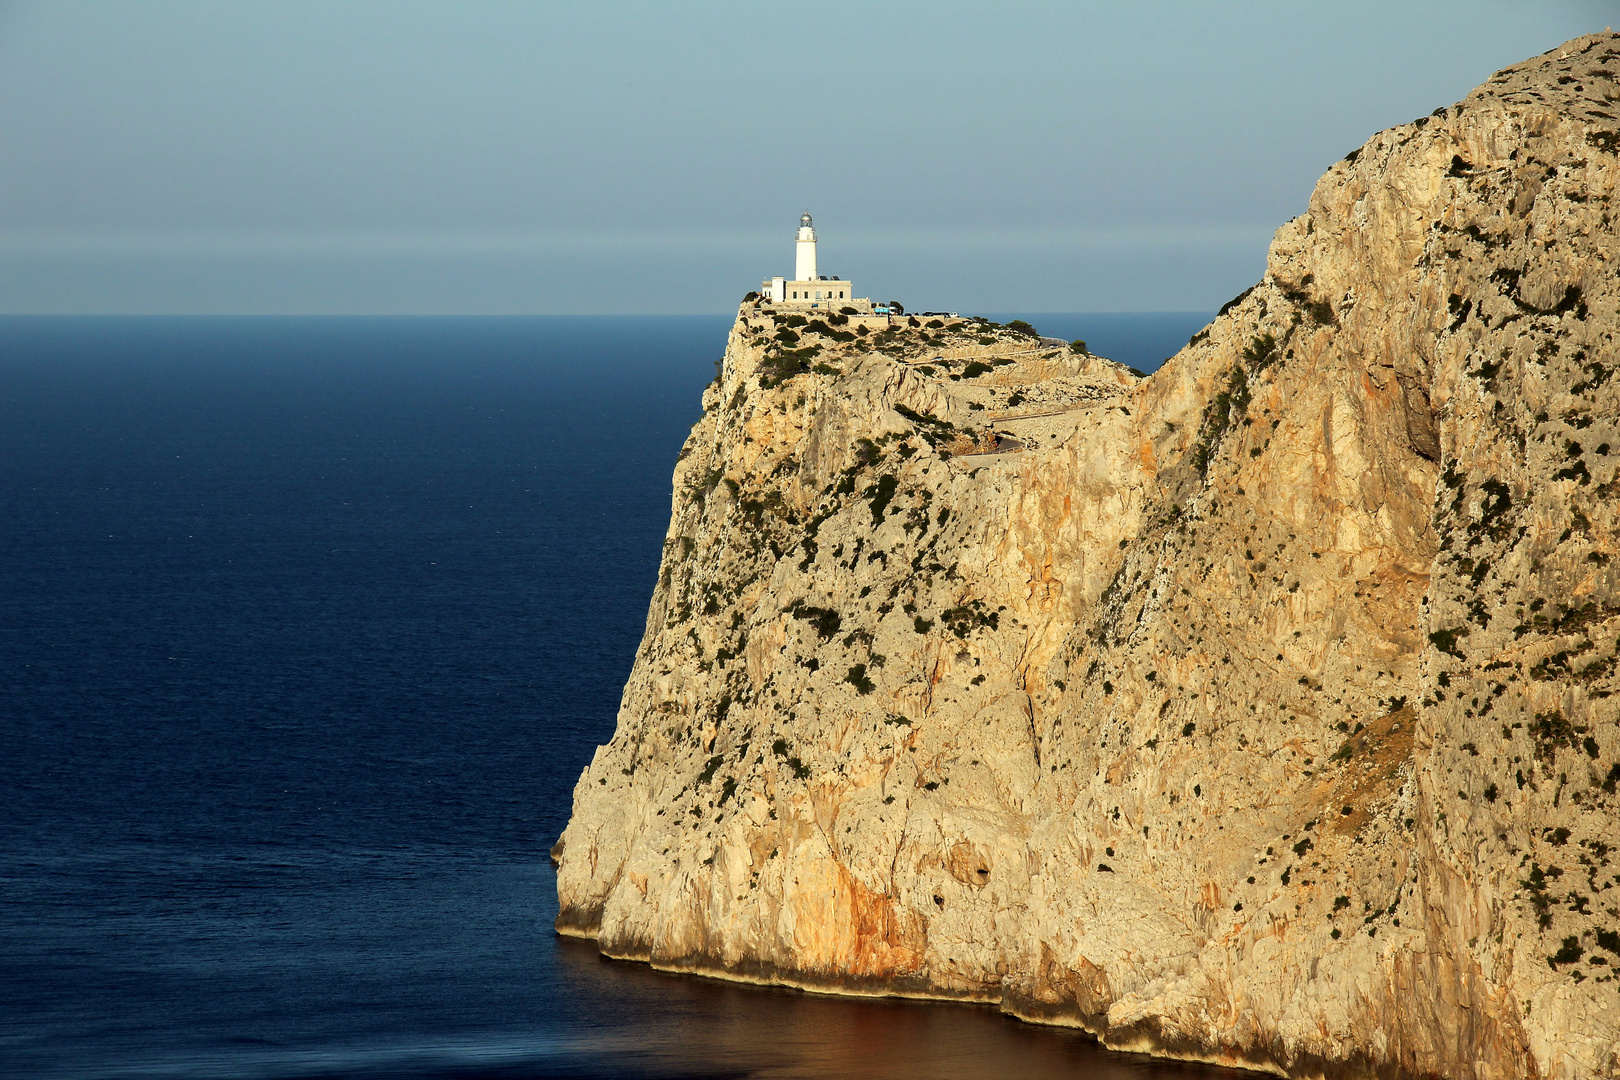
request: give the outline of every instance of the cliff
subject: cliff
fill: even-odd
[[[834,990],[979,999],[1031,1020],[1080,1025],[1111,1045],[1307,1076],[1614,1077],[1620,1069],[1620,711],[1615,667],[1619,648],[1620,254],[1613,218],[1620,159],[1620,34],[1584,37],[1496,75],[1458,105],[1377,135],[1320,179],[1305,214],[1277,230],[1265,276],[1151,377],[980,320],[875,329],[795,320],[746,305],[679,461],[663,566],[614,737],[583,772],[559,848],[560,931],[596,938],[604,954],[716,975]]]

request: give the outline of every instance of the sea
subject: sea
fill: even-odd
[[[554,936],[555,888],[547,853],[567,820],[573,784],[597,744],[607,741],[644,622],[670,508],[670,471],[725,343],[728,317],[490,318],[0,318],[0,1077],[36,1080],[294,1080],[336,1078],[1187,1078],[1240,1075],[1102,1050],[1081,1031],[1024,1025],[983,1006],[823,996],[658,973]],[[1207,321],[1207,314],[1005,315],[1149,371]]]

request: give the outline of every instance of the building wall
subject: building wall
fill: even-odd
[[[800,280],[814,280],[818,277],[816,243],[815,239],[801,239],[796,240],[796,250],[795,279]]]
[[[761,284],[761,293],[776,303],[814,305],[843,302],[847,303],[854,299],[854,291],[850,281],[842,279],[806,280],[789,280],[774,277]]]

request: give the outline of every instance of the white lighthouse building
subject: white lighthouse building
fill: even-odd
[[[817,280],[816,235],[809,211],[804,211],[796,238],[795,281],[812,281]]]
[[[806,211],[801,217],[795,245],[795,272],[793,278],[773,277],[763,282],[760,291],[765,300],[773,304],[836,309],[846,306],[865,307],[866,303],[855,303],[851,283],[846,279],[819,274],[817,260],[817,238],[810,213]]]

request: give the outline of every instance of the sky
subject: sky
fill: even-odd
[[[815,214],[822,272],[852,279],[856,294],[966,312],[1211,310],[1260,278],[1271,232],[1303,209],[1321,172],[1376,131],[1457,101],[1497,69],[1620,20],[1620,3],[1508,0],[1054,3],[483,2],[0,0],[0,314],[723,314],[767,275],[790,275],[798,214]]]

